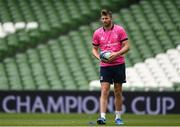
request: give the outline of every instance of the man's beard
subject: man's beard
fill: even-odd
[[[111,22],[107,23],[103,23],[103,26],[107,28],[111,26]]]

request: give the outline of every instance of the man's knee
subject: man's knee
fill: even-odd
[[[102,95],[104,96],[108,96],[109,94],[109,90],[104,89],[103,91],[102,89]]]
[[[119,97],[121,97],[122,93],[123,92],[119,89],[115,89],[114,92],[114,96]]]
[[[121,97],[123,95],[119,92],[115,92],[114,95],[116,97]]]

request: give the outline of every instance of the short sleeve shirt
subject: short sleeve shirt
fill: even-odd
[[[92,40],[92,44],[95,46],[99,46],[100,50],[103,51],[117,52],[117,51],[121,50],[122,46],[122,42],[127,40],[128,38],[126,32],[122,26],[116,25],[114,24],[112,28],[110,30],[106,30],[102,27],[99,28],[94,32]],[[121,64],[125,63],[124,56],[120,56],[115,59],[115,60],[110,63],[105,63],[101,61],[100,64],[100,66],[112,66]]]

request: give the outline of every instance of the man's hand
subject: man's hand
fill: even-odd
[[[112,52],[109,59],[107,60],[101,60],[106,63],[110,63],[114,60],[119,56],[118,52]]]
[[[119,56],[118,52],[112,52],[109,59],[108,58],[108,62],[112,62],[114,60]]]

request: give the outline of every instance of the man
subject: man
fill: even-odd
[[[105,124],[106,122],[106,113],[108,101],[108,98],[111,84],[114,84],[115,107],[115,124],[120,125],[124,124],[121,118],[122,111],[122,83],[126,83],[125,68],[125,60],[123,55],[129,50],[129,46],[128,39],[127,35],[123,27],[112,23],[112,12],[104,9],[101,12],[101,20],[103,27],[98,28],[95,32],[94,32],[92,41],[93,40],[92,44],[93,44],[92,52],[95,57],[99,60],[100,60],[100,78],[101,86],[100,107],[100,117],[97,121],[98,124]],[[107,60],[101,60],[99,54],[99,49],[102,51],[110,51],[111,53],[110,58]]]

